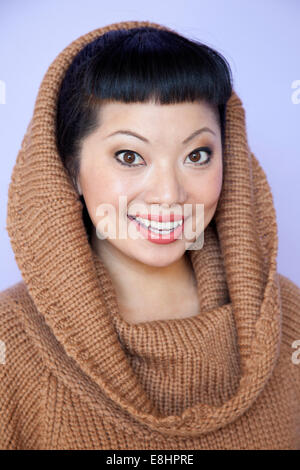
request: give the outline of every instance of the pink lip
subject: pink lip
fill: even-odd
[[[142,234],[143,238],[144,238],[154,243],[159,244],[168,244],[174,242],[179,238],[180,238],[184,228],[184,220],[181,226],[180,224],[175,230],[174,230],[168,234],[155,233],[145,227],[141,224],[134,218],[131,218],[132,222],[136,227],[138,231]],[[129,218],[132,216],[128,216]]]
[[[152,216],[149,214],[137,214],[131,217],[139,217],[147,220],[151,220],[159,222],[172,222],[177,221],[184,220],[184,216],[180,215],[173,214],[165,215],[152,215]]]

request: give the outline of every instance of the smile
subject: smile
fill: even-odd
[[[183,222],[182,220],[175,222],[158,222],[151,220],[152,221],[138,217],[128,216],[131,220],[136,220],[139,224],[152,231],[155,233],[169,233],[173,231],[179,226],[181,226]]]
[[[184,221],[182,220],[174,222],[158,222],[151,220],[144,219],[137,217],[129,216],[128,214],[128,218],[133,221],[137,228],[145,238],[154,243],[165,244],[173,242],[177,240],[181,234],[183,229]]]

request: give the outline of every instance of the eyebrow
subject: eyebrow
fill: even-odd
[[[123,134],[132,136],[137,138],[149,144],[149,140],[142,136],[129,130],[125,129],[126,130],[118,130],[112,133],[104,138],[108,138],[117,134]],[[195,137],[200,134],[204,132],[209,132],[215,135],[217,135],[211,129],[207,127],[203,127],[195,131],[181,143],[185,144],[192,140]]]

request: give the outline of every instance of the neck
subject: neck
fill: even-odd
[[[115,247],[107,240],[99,240],[94,230],[91,240],[92,247],[94,251],[104,264],[112,279],[117,295],[119,304],[127,318],[135,318],[136,322],[167,318],[172,314],[176,314],[173,306],[177,307],[177,315],[187,307],[188,312],[192,310],[192,302],[195,303],[196,281],[191,262],[186,253],[180,258],[174,262],[166,266],[160,267],[148,265],[137,260],[127,256]]]

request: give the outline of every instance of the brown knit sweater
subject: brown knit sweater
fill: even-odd
[[[97,29],[77,39],[62,51],[49,67],[41,84],[31,119],[13,170],[8,196],[7,229],[23,280],[0,293],[0,449],[177,449],[300,449],[300,365],[293,342],[300,339],[300,288],[277,271],[278,234],[272,194],[263,169],[248,147],[244,107],[234,91],[228,104],[224,158],[224,175],[222,191],[214,218],[205,231],[203,249],[187,251],[195,273],[200,308],[199,314],[193,317],[129,324],[121,317],[114,285],[106,268],[89,244],[82,218],[82,204],[61,163],[55,144],[55,119],[56,102],[61,81],[74,55],[89,42],[108,30],[146,25],[164,27],[150,22],[124,22]]]

